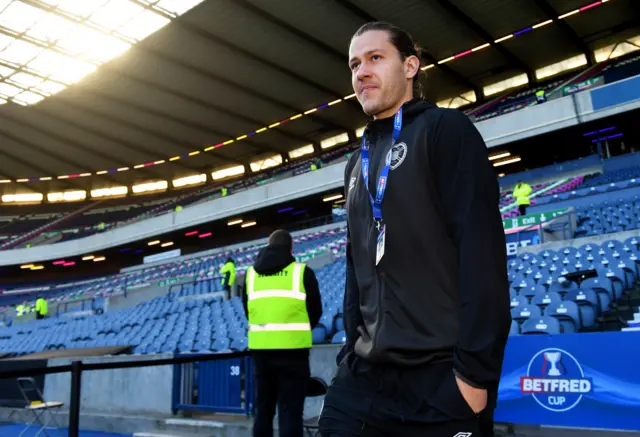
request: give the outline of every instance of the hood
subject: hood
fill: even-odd
[[[423,99],[415,98],[403,104],[403,119],[414,118],[426,110],[436,107]],[[394,118],[393,116],[386,118],[368,121],[367,130],[384,130],[389,129],[393,126]]]
[[[276,273],[280,271],[296,260],[291,254],[287,246],[267,246],[260,251],[253,266],[257,273],[263,275],[268,275]]]

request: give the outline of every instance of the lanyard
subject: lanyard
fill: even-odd
[[[366,135],[363,135],[361,149],[362,172],[366,191],[369,196],[372,207],[374,220],[378,222],[382,222],[382,205],[386,189],[389,171],[391,166],[392,152],[391,149],[386,157],[385,164],[381,172],[377,185],[375,199],[371,194],[369,190],[369,170],[370,166],[369,153],[369,143],[366,138]],[[398,141],[402,127],[402,106],[395,115],[392,136],[392,147]]]

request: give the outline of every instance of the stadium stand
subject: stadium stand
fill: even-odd
[[[524,29],[488,43],[447,58],[456,38],[474,27],[456,25],[464,9],[486,28],[493,27],[474,2],[458,1],[443,18],[423,2],[415,3],[415,16],[436,16],[448,25],[430,34],[426,25],[415,29],[430,45],[429,84],[437,100],[468,89],[475,97],[452,97],[478,126],[491,149],[535,149],[524,141],[554,142],[546,135],[561,129],[570,130],[582,148],[570,157],[543,156],[544,166],[500,177],[500,209],[507,239],[512,325],[496,420],[537,425],[640,430],[637,423],[638,396],[618,386],[638,378],[617,373],[640,358],[626,340],[640,330],[640,153],[613,157],[592,145],[622,134],[597,111],[619,109],[637,93],[640,58],[633,42],[622,43],[631,53],[617,54],[617,41],[604,58],[598,35],[607,35],[607,45],[619,33],[635,30],[626,22],[631,0],[576,2],[578,9],[564,12],[562,2],[533,2],[545,12],[543,21],[526,19]],[[156,193],[71,203],[0,206],[0,251],[9,259],[13,250],[73,241],[83,249],[83,238],[175,213],[190,206],[203,205],[214,210],[219,199],[278,181],[286,181],[294,192],[297,176],[346,160],[358,146],[364,118],[354,98],[342,92],[343,74],[334,73],[332,58],[343,39],[311,30],[308,23],[285,24],[301,11],[292,3],[281,11],[277,3],[229,2],[224,13],[212,0],[199,6],[202,13],[184,17],[165,36],[133,48],[132,53],[97,71],[87,82],[56,97],[31,85],[16,95],[5,94],[10,87],[22,87],[12,69],[45,81],[27,65],[20,66],[0,56],[0,115],[7,162],[0,181],[4,195],[28,188],[45,195],[47,190],[84,189],[114,184],[127,185],[160,177],[169,185],[173,177],[204,172],[203,184]],[[13,359],[42,360],[45,366],[63,365],[95,352],[94,362],[223,354],[247,350],[247,322],[240,297],[224,298],[218,270],[227,257],[235,258],[239,282],[265,243],[240,237],[241,244],[192,253],[212,246],[193,244],[186,256],[89,276],[56,271],[68,279],[0,284],[0,367],[9,368]],[[248,435],[237,430],[224,434],[225,413],[252,415],[251,364],[249,357],[133,371],[84,373],[82,422],[98,429],[145,429],[173,436],[169,421],[191,423],[198,435]],[[337,347],[346,341],[343,318],[346,230],[342,209],[327,225],[317,229],[297,222],[287,226],[306,228],[294,238],[296,259],[313,263],[321,290],[323,314],[313,333],[312,361],[312,372],[328,383],[333,376]],[[562,57],[552,40],[535,40],[525,58],[518,44],[542,33],[529,31],[561,24],[569,42],[577,39],[585,58],[548,74],[539,72]],[[351,1],[332,3],[327,21],[341,34],[340,18],[388,15],[379,5]],[[525,393],[525,384],[550,380],[594,384],[591,392]],[[298,64],[294,69],[269,50],[287,44],[267,39],[281,31],[298,38],[304,50],[283,50]],[[528,217],[520,217],[511,190],[518,179],[533,187]],[[0,36],[36,41],[31,28],[5,30],[21,20],[7,20],[0,5]],[[17,316],[17,305],[33,306],[36,296],[45,296],[51,310],[45,320],[34,320],[33,313]],[[66,3],[17,1],[6,5],[32,8],[68,13]],[[69,394],[67,374],[42,377],[48,391]],[[277,32],[265,31],[263,47],[249,44],[249,29],[260,25],[280,27]],[[206,174],[231,164],[245,168],[244,175],[221,180]],[[485,89],[514,69],[521,79],[492,94]],[[200,2],[132,1],[146,11]],[[322,53],[322,69],[303,63],[310,43]],[[571,117],[595,130],[580,137],[579,127],[556,127]],[[22,427],[6,424],[0,407],[0,435],[17,435]],[[595,28],[584,12],[606,3]],[[191,49],[219,53],[215,58],[186,56]],[[268,155],[280,159],[273,167],[252,165]],[[22,100],[29,91],[45,101],[36,106]],[[136,57],[153,66],[154,73],[130,63]],[[472,71],[464,56],[481,51]],[[332,135],[342,136],[337,147],[322,145]],[[302,145],[312,149],[299,158],[290,153]],[[135,415],[146,415],[144,426],[131,426]],[[440,53],[435,34],[446,42],[447,52]],[[176,18],[181,12],[165,9],[160,16]],[[625,132],[628,150],[638,138]],[[319,16],[325,12],[310,4],[303,6]],[[637,355],[619,360],[616,350]],[[584,30],[571,24],[578,13]],[[545,103],[535,99],[539,90],[545,90]],[[490,54],[500,46],[500,64]],[[620,83],[632,83],[633,89],[620,91]],[[565,136],[558,147],[574,147]],[[6,272],[19,267],[6,262]],[[532,15],[524,8],[515,15]],[[517,43],[500,44],[517,36]],[[105,250],[119,251],[115,243]],[[500,13],[511,10],[505,2]]]

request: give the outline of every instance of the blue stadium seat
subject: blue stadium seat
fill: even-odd
[[[582,325],[579,307],[575,302],[569,301],[565,301],[563,302],[558,302],[549,304],[545,310],[545,315],[557,318],[560,322],[561,328],[561,332],[566,333],[573,333],[577,332],[581,329]]]
[[[325,327],[319,325],[312,330],[312,339],[314,344],[318,344],[324,342],[327,336],[327,331]]]
[[[519,306],[523,307],[529,304],[529,300],[526,297],[522,296],[515,296],[511,298],[511,302],[510,304],[511,308],[514,308]]]
[[[602,312],[610,311],[611,307],[611,303],[615,300],[611,285],[606,278],[600,278],[597,277],[593,278],[588,278],[584,280],[581,284],[581,289],[590,289],[596,292],[596,294],[598,297],[599,306]]]
[[[573,289],[579,289],[578,285],[572,281],[565,280],[562,282],[556,282],[550,285],[548,289],[549,292],[555,292],[563,296]]]
[[[581,289],[579,290],[572,290],[565,296],[565,300],[574,302],[578,305],[583,326],[586,328],[591,328],[597,325],[597,317],[601,314],[600,306],[597,294],[593,289]]]
[[[537,306],[529,304],[524,306],[519,306],[511,309],[511,315],[513,320],[519,323],[522,323],[532,317],[538,317],[542,316],[541,309]]]
[[[342,344],[346,343],[346,335],[345,331],[339,331],[332,337],[331,342],[331,343],[336,344]]]
[[[230,342],[228,338],[219,338],[212,342],[211,346],[211,350],[215,352],[219,352],[228,350],[230,346]]]
[[[521,327],[521,334],[525,335],[538,334],[546,334],[553,335],[560,334],[561,330],[560,327],[560,323],[557,319],[550,317],[534,317],[524,322]]]
[[[545,287],[541,285],[535,285],[537,286],[522,288],[520,291],[519,295],[522,296],[526,297],[530,302],[532,300],[531,299],[537,295],[543,294],[547,291],[546,287]]]
[[[520,326],[516,321],[512,320],[509,333],[509,336],[515,335],[519,335],[520,333]]]
[[[562,298],[559,293],[551,291],[549,292],[543,292],[534,296],[531,302],[534,305],[536,305],[542,309],[546,308],[549,305],[557,303],[562,302]]]

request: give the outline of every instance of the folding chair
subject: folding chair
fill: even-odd
[[[310,398],[322,396],[326,395],[328,388],[325,382],[321,379],[317,377],[311,377],[308,382],[306,398]],[[305,420],[304,427],[307,433],[308,437],[314,437],[318,435],[319,429],[318,420],[319,422],[319,416],[315,416],[315,417]],[[322,411],[322,404],[320,411]]]
[[[37,423],[41,427],[34,437],[38,436],[42,433],[49,437],[46,429],[52,421],[60,435],[62,435],[59,425],[52,410],[60,409],[65,403],[56,401],[46,402],[34,378],[18,378],[17,381],[20,391],[26,402],[25,410],[31,411],[34,417],[27,425],[18,437],[22,437],[30,427]]]

